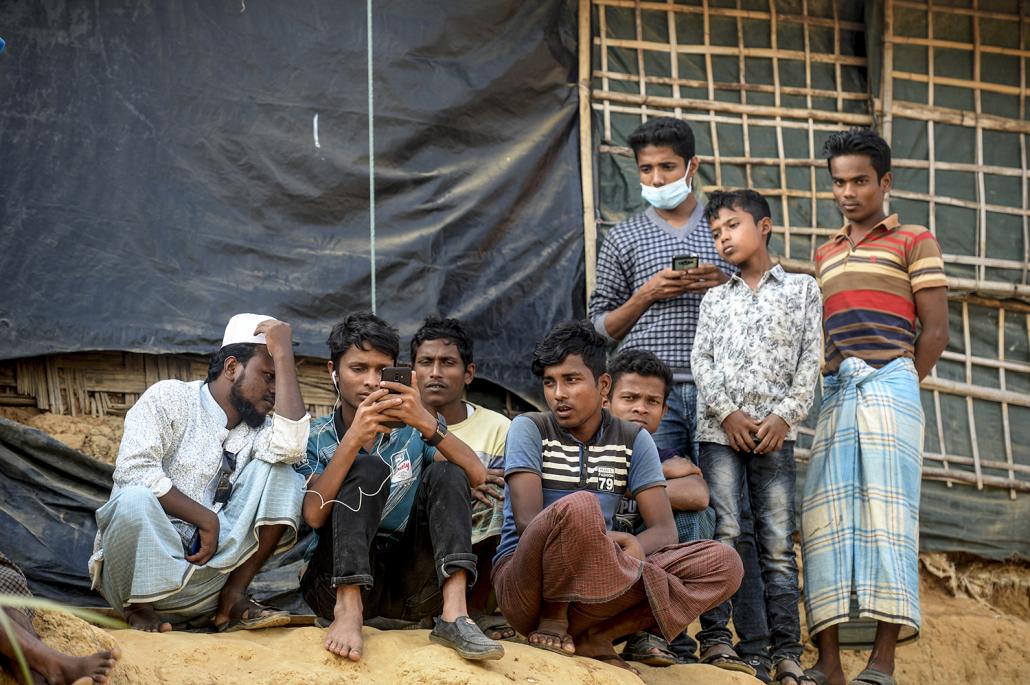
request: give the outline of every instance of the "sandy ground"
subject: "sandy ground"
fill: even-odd
[[[126,630],[105,632],[71,617],[43,612],[36,619],[38,629],[49,644],[68,653],[87,654],[117,642],[125,652],[112,683],[217,683],[221,685],[273,683],[372,683],[418,685],[425,683],[558,683],[562,685],[640,683],[636,677],[609,665],[586,659],[564,657],[517,643],[506,643],[506,658],[484,665],[468,663],[446,648],[428,642],[426,630],[382,632],[366,628],[366,657],[356,666],[330,654],[321,647],[324,631],[312,627],[217,635],[179,633],[155,635]],[[918,642],[899,648],[897,677],[902,685],[979,682],[1010,685],[1030,683],[1030,568],[1025,564],[999,564],[927,554],[923,559],[922,601],[925,627]],[[121,436],[121,417],[65,417],[30,410],[1,408],[0,415],[32,425],[93,456],[112,462]],[[644,682],[654,685],[726,685],[759,681],[706,666],[678,666],[659,670],[640,665]],[[862,669],[867,653],[847,652],[844,659],[847,676],[852,677]],[[808,645],[802,662],[807,666],[815,661],[815,650]],[[0,685],[14,682],[0,675]]]

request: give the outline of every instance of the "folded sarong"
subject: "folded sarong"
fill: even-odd
[[[911,359],[900,358],[877,370],[857,358],[846,358],[837,374],[824,378],[824,396],[804,485],[801,507],[805,605],[810,634],[849,620],[850,597],[856,593],[860,617],[904,625],[917,632],[921,623],[918,578],[918,518],[924,421],[917,376]]]
[[[162,621],[184,622],[213,613],[228,574],[243,563],[256,551],[258,545],[257,528],[263,525],[287,525],[287,530],[280,539],[276,553],[289,549],[296,542],[303,491],[303,478],[289,466],[253,460],[241,472],[228,503],[218,514],[220,523],[219,546],[214,556],[202,567],[186,561],[184,540],[151,491],[141,486],[122,487],[97,513],[102,552],[100,561],[91,568],[95,586],[113,607],[120,610],[132,603],[152,603]]]

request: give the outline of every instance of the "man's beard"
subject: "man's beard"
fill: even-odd
[[[240,392],[243,376],[241,375],[236,380],[230,388],[229,399],[232,406],[240,415],[242,421],[252,428],[259,428],[264,424],[267,414],[258,410],[255,405],[244,398]]]

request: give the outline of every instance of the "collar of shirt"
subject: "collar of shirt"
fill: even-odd
[[[897,213],[888,216],[882,221],[871,229],[865,238],[871,237],[875,232],[881,229],[884,234],[890,233],[901,225]],[[850,239],[852,224],[848,223],[833,236],[832,241],[837,242]]]
[[[780,264],[776,264],[763,274],[756,289],[757,290],[761,288],[770,277],[781,283],[785,277],[785,272]],[[738,283],[750,289],[750,288],[738,272],[732,275],[729,283],[732,285]]]
[[[594,444],[597,439],[612,420],[610,412],[606,409],[602,408],[601,422],[593,436],[587,442],[582,442],[575,437],[572,433],[559,426],[559,430],[572,441],[578,445],[585,446]]]
[[[201,387],[200,394],[200,401],[202,406],[222,432],[220,438],[224,440],[229,431],[226,427],[228,418],[225,412],[213,397],[210,390],[208,383],[204,383]]]
[[[704,217],[704,207],[700,202],[696,202],[694,210],[684,226],[677,228],[661,217],[657,210],[652,206],[648,207],[645,213],[650,220],[662,230],[677,238],[685,238],[690,235],[697,229]]]

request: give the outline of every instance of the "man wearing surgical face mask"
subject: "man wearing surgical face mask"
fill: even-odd
[[[738,270],[718,256],[702,207],[693,193],[698,165],[693,134],[687,122],[669,117],[648,120],[629,137],[629,146],[634,150],[643,200],[649,205],[646,210],[620,223],[605,237],[599,252],[596,272],[597,282],[589,303],[589,316],[597,331],[622,350],[641,349],[652,351],[673,370],[674,382],[668,398],[668,410],[653,438],[660,449],[668,449],[695,461],[696,394],[690,360],[701,299],[710,288],[725,282]],[[766,630],[764,612],[757,603],[754,611],[742,610],[742,639],[761,636]],[[670,647],[684,661],[696,660],[694,641],[680,637]],[[755,554],[741,551],[745,562],[745,583],[754,583],[758,575]],[[697,268],[679,272],[671,267],[674,255],[697,256]],[[745,544],[751,537],[749,517],[743,523]]]

